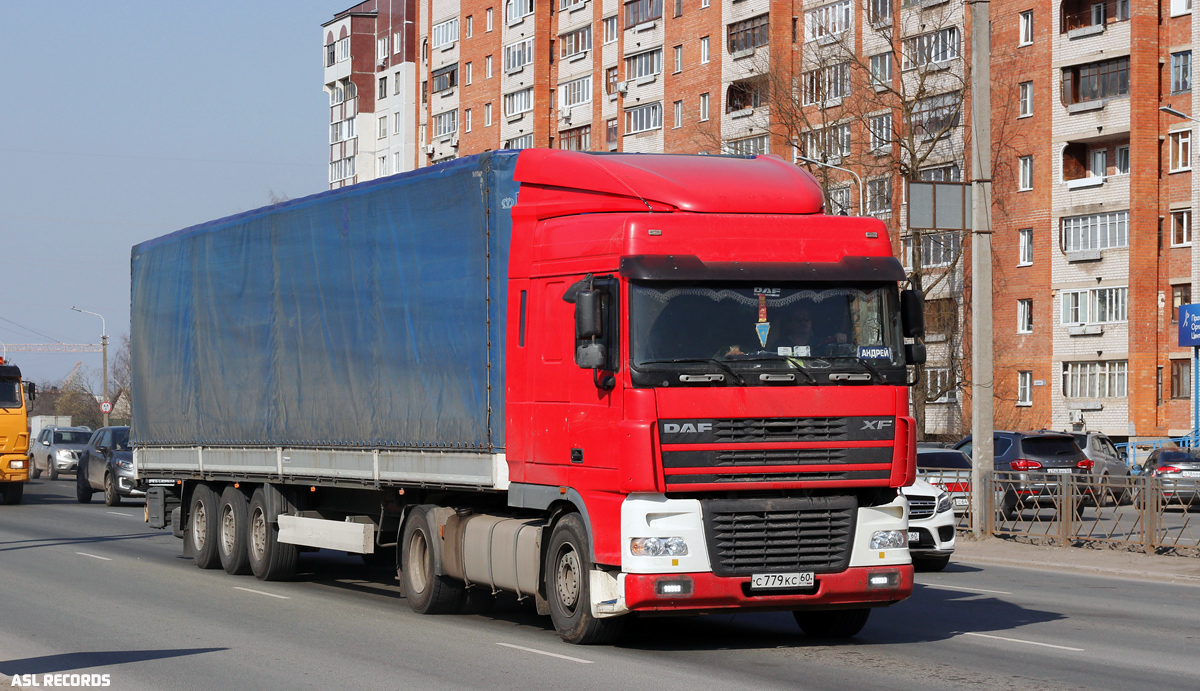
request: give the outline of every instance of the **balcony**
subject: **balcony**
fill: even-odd
[[[1061,14],[1060,33],[1067,34],[1070,40],[1103,33],[1112,25],[1130,20],[1130,0],[1108,0],[1104,2],[1095,2],[1091,0],[1065,0],[1060,7]]]

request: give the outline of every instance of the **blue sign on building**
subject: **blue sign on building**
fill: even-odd
[[[1185,304],[1180,306],[1178,318],[1179,332],[1179,347],[1200,347],[1200,304]]]

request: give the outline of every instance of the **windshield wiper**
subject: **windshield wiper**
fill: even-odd
[[[786,361],[789,365],[789,371],[793,370],[798,371],[812,384],[816,384],[818,380],[803,366],[801,358],[793,356],[777,355],[755,355],[753,356],[739,356],[737,360],[742,362],[767,361]]]
[[[746,382],[739,374],[725,363],[714,358],[673,358],[671,359],[665,359],[649,360],[638,363],[638,365],[661,364],[709,363],[714,365],[730,375],[740,386],[745,386]]]
[[[864,358],[856,356],[856,359],[863,367],[871,372],[874,380],[881,384],[886,384],[886,379],[880,371],[866,360]]]

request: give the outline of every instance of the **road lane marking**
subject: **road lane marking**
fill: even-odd
[[[123,516],[128,517],[136,517],[136,515],[122,512],[112,511],[107,511],[107,513],[115,515]]]
[[[290,599],[290,596],[284,596],[258,590],[235,586],[233,589],[251,593],[263,595],[280,599]]]
[[[557,658],[585,664],[591,664],[594,662],[588,660],[544,651],[508,643],[498,642],[496,644],[500,646],[516,649],[528,652]]]
[[[1084,649],[1037,642],[1012,638],[984,634],[972,632],[965,632],[964,635],[973,636],[1016,643],[1019,643],[1056,649],[1077,652],[1084,652]]]
[[[112,559],[110,558],[82,552],[76,552],[77,555],[79,555],[101,560],[112,561]]]
[[[982,593],[1012,595],[1012,592],[1004,591],[992,590],[977,588],[971,588],[937,584],[921,584],[925,587],[936,589],[943,589],[959,591]]]

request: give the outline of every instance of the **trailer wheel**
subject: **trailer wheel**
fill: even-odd
[[[871,610],[867,608],[853,609],[805,611],[794,611],[793,616],[806,635],[819,638],[849,638],[855,636],[861,631],[868,619]]]
[[[220,513],[218,529],[218,538],[219,556],[222,567],[229,575],[242,575],[250,572],[247,544],[249,533],[248,525],[249,503],[242,491],[230,485],[224,490],[220,498]]]
[[[218,498],[215,492],[208,484],[200,483],[194,488],[189,514],[188,531],[195,564],[202,569],[214,569],[220,565],[217,543],[218,523]]]
[[[3,499],[3,503],[7,505],[16,505],[21,503],[23,495],[24,483],[20,482],[10,482],[8,483],[0,483],[0,495]]]
[[[251,570],[259,580],[270,581],[289,579],[295,574],[299,552],[296,545],[278,542],[277,515],[273,515],[268,509],[264,489],[260,487],[255,490],[250,503],[249,510],[247,550]]]
[[[587,532],[579,514],[571,513],[562,517],[554,526],[547,552],[545,588],[552,621],[557,632],[564,641],[575,644],[602,644],[616,640],[625,624],[625,617],[595,618],[591,612],[590,575],[593,566]]]
[[[433,533],[429,525],[427,509],[422,505],[411,510],[405,525],[401,543],[402,566],[405,589],[408,602],[412,610],[421,614],[441,614],[455,612],[464,598],[464,585],[449,577],[436,575]]]

